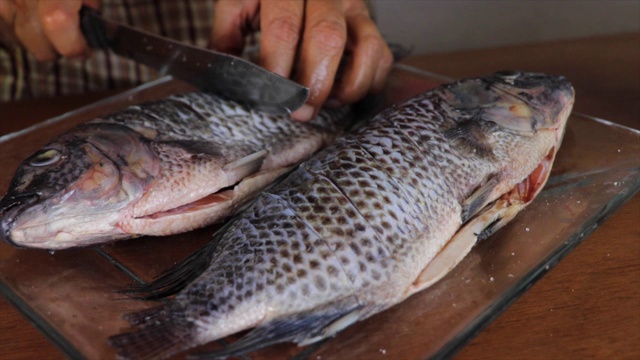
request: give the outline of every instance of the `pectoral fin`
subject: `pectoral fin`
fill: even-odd
[[[444,136],[451,141],[451,143],[466,151],[470,154],[475,154],[482,157],[493,157],[493,150],[484,131],[481,127],[482,125],[473,119],[460,122],[454,127],[443,132]]]
[[[526,204],[521,202],[510,203],[504,200],[498,200],[479,215],[474,218],[452,237],[446,245],[427,266],[417,278],[409,289],[407,296],[420,291],[429,287],[442,278],[454,268],[470,251],[477,241],[487,237],[499,229],[511,220]]]
[[[494,193],[499,182],[496,176],[492,176],[489,180],[474,191],[462,204],[462,224],[466,223],[469,219],[473,217],[490,202],[492,201],[495,196]]]
[[[262,164],[269,153],[268,150],[262,150],[251,154],[224,165],[223,170],[227,173],[227,177],[231,179],[231,183],[235,183],[238,180],[246,177],[260,170]]]

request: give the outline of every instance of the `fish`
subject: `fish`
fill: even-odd
[[[133,326],[107,340],[122,359],[164,358],[247,329],[252,329],[238,340],[213,353],[191,354],[194,358],[238,356],[272,344],[290,342],[303,346],[332,336],[347,327],[395,305],[436,283],[460,262],[476,244],[502,228],[535,198],[547,180],[576,96],[570,82],[565,77],[515,71],[506,71],[446,84],[383,111],[361,128],[345,135],[304,162],[275,185],[267,189],[215,233],[208,244],[152,282],[129,291],[131,296],[147,299],[165,299],[161,305],[124,316]]]
[[[307,123],[291,121],[287,115],[269,115],[209,93],[193,92],[126,108],[121,111],[96,118],[54,138],[28,158],[17,169],[7,192],[0,202],[0,237],[18,247],[56,250],[91,245],[145,235],[159,236],[180,233],[221,221],[239,208],[261,190],[301,161],[331,142],[354,121],[350,107],[323,109],[316,118]]]

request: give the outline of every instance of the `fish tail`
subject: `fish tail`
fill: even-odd
[[[119,359],[135,359],[166,358],[190,346],[194,335],[193,326],[182,317],[179,312],[173,311],[165,304],[125,315],[125,319],[133,325],[141,326],[141,329],[131,332],[115,335],[109,338],[108,342],[116,351]]]
[[[136,331],[111,336],[108,340],[109,345],[115,348],[119,359],[134,359],[138,360],[156,358],[166,358],[183,350],[189,347],[193,344],[194,332],[192,327],[167,319],[168,320],[154,322]]]
[[[166,305],[162,305],[150,308],[135,312],[126,314],[124,315],[124,319],[128,321],[132,326],[142,325],[158,317],[162,314],[164,309],[165,309]]]

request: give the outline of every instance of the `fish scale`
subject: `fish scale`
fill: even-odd
[[[387,197],[395,210],[390,210],[388,205],[383,208],[406,217],[401,197],[388,186],[387,179],[380,176],[375,182],[371,177],[372,171],[376,165],[371,159],[357,156],[344,146],[344,142],[338,142],[290,175],[291,181],[281,184],[270,190],[248,210],[250,215],[225,234],[222,240],[227,246],[214,256],[215,260],[200,278],[207,281],[196,281],[174,300],[180,307],[195,303],[206,294],[214,294],[209,303],[215,304],[219,316],[211,315],[212,322],[220,322],[236,313],[245,312],[246,307],[254,309],[253,324],[266,315],[264,307],[274,307],[280,312],[296,312],[314,308],[319,298],[323,302],[340,300],[347,295],[357,294],[353,304],[342,304],[347,307],[362,305],[378,310],[386,305],[376,303],[382,286],[388,297],[402,297],[402,292],[414,279],[425,260],[415,262],[411,269],[403,269],[403,259],[424,256],[410,240],[416,238],[415,231],[405,230],[405,237],[397,229],[407,224],[400,221],[390,221],[374,211],[379,198]],[[369,130],[348,139],[364,147],[368,142],[392,144],[394,140],[379,131],[376,125]],[[263,248],[267,249],[261,262],[249,261],[250,265],[234,271],[234,267],[245,263],[252,255],[242,250]],[[342,191],[331,179],[350,179],[362,192]],[[299,237],[309,239],[304,253],[293,249],[291,240]],[[401,175],[413,175],[421,167],[395,163],[404,170]],[[296,256],[309,260],[296,268],[291,263]],[[290,230],[298,227],[301,233],[288,235],[273,229]],[[229,299],[242,304],[242,308],[229,308]],[[391,160],[394,153],[385,148],[381,154]],[[398,272],[407,272],[413,270],[413,275],[398,277]],[[236,288],[250,288],[254,291],[241,293]],[[388,283],[393,273],[396,279],[393,285]],[[275,306],[287,303],[286,310]],[[298,276],[298,270],[303,270],[306,276]],[[367,187],[376,188],[375,192],[368,191]],[[386,135],[398,135],[391,131]],[[391,235],[387,243],[385,235]],[[255,273],[256,277],[246,276]]]
[[[280,311],[278,304],[270,301],[277,298],[287,298],[290,300],[281,304],[293,310],[306,308],[313,299],[322,299],[329,293],[351,293],[351,288],[347,279],[341,272],[330,271],[330,267],[337,267],[339,262],[317,234],[306,227],[299,217],[290,210],[282,200],[272,201],[273,197],[266,197],[257,201],[255,205],[258,210],[228,233],[231,241],[225,243],[225,248],[215,256],[219,261],[217,266],[209,268],[202,276],[213,280],[197,284],[175,299],[178,304],[184,300],[187,304],[195,298],[211,294],[215,297],[208,302],[216,305],[219,314],[229,313],[230,299],[235,304],[251,299],[257,303],[267,304]],[[292,238],[273,230],[279,229],[296,233]],[[290,291],[292,279],[300,291]],[[235,266],[243,266],[242,271],[230,271]],[[260,312],[266,312],[265,306],[259,306]],[[302,244],[289,240],[298,238]],[[330,277],[330,273],[341,276]],[[237,291],[239,284],[243,290]],[[246,253],[246,249],[253,250]]]
[[[510,191],[555,155],[573,100],[573,91],[569,83],[561,78],[515,73],[500,73],[485,78],[465,80],[433,90],[383,112],[358,131],[342,138],[299,166],[282,181],[268,189],[218,233],[208,245],[153,283],[140,289],[143,293],[157,291],[163,296],[179,291],[143,329],[110,337],[110,342],[122,357],[146,357],[149,349],[164,356],[253,327],[252,332],[215,355],[237,355],[272,343],[288,341],[305,344],[330,336],[347,326],[396,304],[433,283],[459,262],[477,239],[504,225],[541,189],[535,187],[532,194],[517,194]],[[524,106],[545,115],[544,120],[519,117]],[[523,102],[517,95],[521,90],[542,95]],[[485,115],[468,117],[473,103]],[[178,285],[189,282],[181,291]]]

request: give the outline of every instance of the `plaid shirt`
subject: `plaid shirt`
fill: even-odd
[[[146,67],[103,50],[93,50],[91,55],[84,59],[72,59],[60,58],[54,61],[41,63],[19,46],[8,43],[0,38],[0,100],[9,101],[28,98],[65,95],[134,86],[156,78],[156,73]],[[205,47],[211,31],[211,21],[213,17],[213,0],[103,0],[100,11],[104,17],[183,42]]]

